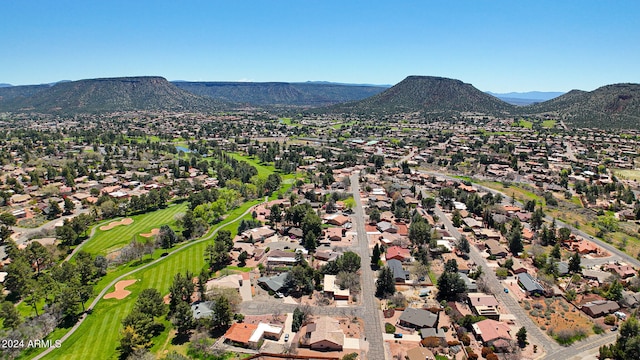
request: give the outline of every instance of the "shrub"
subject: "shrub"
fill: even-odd
[[[396,329],[396,327],[392,324],[387,322],[386,324],[385,322],[385,331],[387,334],[391,334],[395,333]]]
[[[354,352],[352,353],[347,354],[342,357],[342,360],[356,360],[358,358],[358,354]]]
[[[450,347],[460,345],[460,342],[456,340],[452,340],[454,341],[447,341],[447,345]]]
[[[424,347],[431,348],[435,348],[440,346],[441,344],[440,340],[437,338],[433,337],[429,337],[422,340],[421,342]]]
[[[497,355],[493,353],[491,353],[486,356],[486,359],[489,360],[497,360],[499,359]]]
[[[557,342],[563,345],[569,345],[573,343],[586,337],[586,333],[584,329],[576,329],[568,330],[570,329],[565,329],[557,332],[554,336]]]
[[[604,323],[607,325],[614,325],[616,321],[616,317],[613,315],[607,315],[604,319]]]
[[[598,324],[594,324],[593,326],[593,330],[595,334],[600,334],[604,333],[604,329]]]
[[[460,340],[465,346],[469,346],[470,344],[470,338],[467,334],[463,334],[460,338]]]
[[[482,356],[486,358],[488,354],[494,353],[493,352],[493,351],[490,347],[486,347],[486,346],[482,348],[481,352]]]

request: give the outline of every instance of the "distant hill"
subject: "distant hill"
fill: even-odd
[[[509,111],[514,107],[493,96],[489,95],[462,81],[440,77],[422,76],[409,76],[399,83],[381,93],[360,101],[337,105],[328,109],[331,111],[377,113],[391,113],[420,111],[433,114],[458,112],[501,113]]]
[[[31,111],[47,113],[87,113],[141,110],[198,111],[209,111],[222,108],[226,105],[215,100],[198,96],[178,88],[162,77],[124,77],[120,78],[93,79],[67,82],[59,82],[52,86],[37,91],[28,96],[22,96],[0,101],[0,110],[7,111]],[[9,90],[14,88],[5,88],[0,91]]]
[[[0,88],[8,87],[12,87],[13,85],[6,83],[0,83]]]
[[[561,117],[568,123],[578,127],[619,128],[640,128],[640,84],[624,83],[604,86],[590,92],[578,90],[573,90],[557,98],[537,104],[521,108],[523,112],[536,114],[545,113]]]
[[[6,101],[15,99],[20,98],[24,98],[29,97],[45,89],[51,88],[49,84],[42,84],[40,85],[32,85],[16,86],[0,87],[0,108],[2,107],[2,103]]]
[[[316,107],[363,99],[381,92],[387,88],[379,86],[342,84],[322,82],[289,83],[283,82],[193,82],[177,81],[172,83],[182,89],[197,95],[204,96],[223,101],[261,106],[287,106]]]
[[[488,91],[487,93],[513,105],[523,106],[541,102],[549,100],[555,98],[564,94],[563,92],[542,92],[538,91],[524,92],[496,93],[490,92]]]

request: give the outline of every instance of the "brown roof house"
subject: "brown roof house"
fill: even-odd
[[[581,310],[591,317],[599,317],[608,314],[612,313],[620,309],[620,306],[616,302],[612,301],[602,300],[597,300],[599,301],[594,301],[587,303],[582,306]]]
[[[307,325],[305,335],[302,343],[309,346],[312,350],[329,351],[342,351],[344,343],[344,333],[340,328],[338,320],[324,316],[319,318],[314,322]]]
[[[500,245],[498,241],[491,239],[490,239],[485,242],[488,253],[497,257],[497,258],[501,258],[507,256],[508,253],[506,249],[501,245]]]
[[[435,314],[427,310],[414,308],[406,308],[401,315],[398,320],[398,324],[402,326],[417,329],[429,328],[433,328],[438,326],[438,314]]]

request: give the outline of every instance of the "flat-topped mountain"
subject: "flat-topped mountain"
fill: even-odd
[[[182,89],[197,95],[204,96],[223,101],[261,106],[289,106],[312,107],[326,106],[349,101],[360,100],[384,91],[387,87],[378,86],[341,84],[322,82],[293,83],[281,82],[193,82],[177,81],[172,83]]]
[[[590,92],[578,90],[573,90],[557,98],[537,104],[521,108],[526,114],[535,114],[546,113],[560,117],[570,124],[580,127],[595,127],[604,128],[615,127],[640,128],[640,84],[624,83],[607,85]]]
[[[106,112],[140,110],[197,111],[210,111],[222,108],[224,103],[208,98],[198,96],[177,87],[162,77],[124,77],[120,78],[107,78],[62,82],[35,92],[28,96],[22,96],[0,101],[0,110],[9,111],[30,111],[48,113],[83,113]]]
[[[489,113],[499,113],[511,111],[514,107],[493,96],[489,95],[462,81],[448,78],[425,76],[409,76],[399,83],[381,93],[360,101],[335,106],[331,109],[343,112],[349,111],[358,112],[387,113],[408,112],[420,111],[427,113],[470,112]]]

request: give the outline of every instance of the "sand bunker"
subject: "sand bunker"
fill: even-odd
[[[113,298],[119,300],[121,300],[128,296],[131,292],[132,291],[125,290],[126,287],[131,285],[137,281],[135,280],[123,280],[115,284],[115,291],[109,293],[104,296],[104,299],[109,299]]]
[[[131,218],[126,218],[119,221],[115,221],[108,224],[108,225],[102,226],[98,229],[104,231],[110,230],[118,226],[123,225],[129,225],[133,223],[133,219]]]
[[[141,233],[140,236],[147,238],[153,237],[159,233],[159,228],[154,228],[148,233]]]

